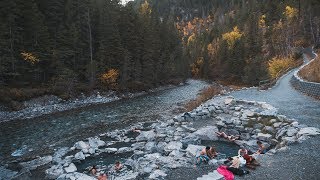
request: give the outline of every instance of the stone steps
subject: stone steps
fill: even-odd
[[[215,171],[208,173],[210,174],[204,175],[201,177],[197,178],[197,180],[221,180],[225,177],[224,176],[218,173],[217,170],[213,170]]]

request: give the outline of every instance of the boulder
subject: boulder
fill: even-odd
[[[85,158],[85,157],[82,151],[79,152],[75,154],[75,159],[80,160],[84,160]]]
[[[74,146],[75,148],[80,150],[84,149],[88,149],[89,147],[89,145],[83,141],[78,141],[80,142],[76,142]]]
[[[153,142],[147,142],[145,145],[145,151],[150,152],[155,152],[157,150],[156,145],[156,143],[152,141]]]
[[[282,140],[286,142],[287,145],[296,143],[297,142],[297,138],[295,137],[282,137]]]
[[[167,145],[167,143],[166,142],[162,142],[162,141],[158,143],[156,147],[158,152],[159,152],[163,153],[165,148]]]
[[[273,127],[276,128],[280,127],[282,123],[283,122],[277,122],[273,124]]]
[[[306,128],[301,128],[299,132],[297,134],[298,137],[301,137],[303,135],[313,136],[318,135],[320,134],[320,129],[313,127],[304,127]]]
[[[40,166],[46,165],[47,164],[51,162],[53,158],[51,157],[53,156],[43,156],[45,157],[41,157],[27,162],[23,162],[19,163],[25,170],[33,170]]]
[[[224,100],[225,105],[231,105],[235,104],[236,101],[235,101],[233,97],[229,97]]]
[[[270,126],[265,126],[264,129],[266,131],[269,133],[274,134],[276,130],[272,127]]]
[[[131,147],[122,147],[118,149],[117,153],[125,153],[133,151]]]
[[[264,125],[260,123],[256,123],[258,124],[254,124],[253,127],[255,129],[262,129]]]
[[[63,167],[59,165],[55,165],[45,171],[46,177],[48,179],[56,179],[61,175],[64,173]]]
[[[189,144],[186,150],[187,155],[193,157],[197,156],[204,147],[205,149],[205,146],[201,146],[197,145]]]
[[[6,179],[12,179],[18,172],[7,169],[5,167],[1,166],[0,167],[0,179],[4,178],[3,179],[5,180]]]
[[[218,128],[215,126],[209,126],[202,128],[191,134],[192,135],[195,137],[197,137],[202,140],[218,140],[218,137],[216,133],[214,132],[218,132]]]
[[[64,168],[65,172],[68,173],[76,172],[77,171],[77,167],[73,164],[75,163],[71,163],[68,167]]]
[[[182,148],[182,143],[178,141],[172,141],[170,142],[166,145],[164,149],[166,152],[170,152],[174,150],[178,150]]]
[[[293,127],[289,127],[291,128],[288,128],[286,133],[288,137],[289,136],[295,136],[297,134],[298,130]]]
[[[161,177],[165,177],[168,175],[163,171],[158,169],[156,170],[150,174],[149,179],[159,179]]]
[[[272,137],[272,135],[270,134],[258,133],[257,137],[259,140],[266,141],[270,141]]]
[[[70,180],[68,179],[73,180],[96,180],[96,178],[92,177],[82,173],[74,172],[73,173],[65,174],[63,174],[56,179],[59,180]]]
[[[135,172],[129,171],[131,172],[128,172],[124,174],[122,174],[114,178],[116,179],[113,180],[133,180],[137,179],[137,178],[139,174],[139,172]]]
[[[105,148],[105,152],[110,153],[115,153],[119,150],[116,148]]]
[[[151,141],[155,140],[156,135],[154,131],[152,130],[148,131],[142,131],[139,136],[136,137],[136,140],[139,141]]]
[[[96,137],[97,138],[88,138],[89,144],[90,147],[94,149],[97,148],[105,146],[107,144],[105,142]]]
[[[138,143],[131,144],[132,149],[135,150],[143,150],[145,146],[146,143],[144,142],[136,142]]]

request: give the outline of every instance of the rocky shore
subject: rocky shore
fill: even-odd
[[[23,109],[16,111],[10,111],[0,107],[0,122],[13,120],[18,119],[28,119],[38,117],[44,115],[80,108],[92,105],[103,104],[107,103],[126,98],[131,98],[140,96],[151,92],[155,92],[167,89],[174,87],[173,85],[161,86],[163,87],[155,88],[150,90],[137,93],[130,93],[118,94],[113,91],[99,93],[98,91],[89,96],[82,94],[79,97],[68,100],[64,100],[56,96],[52,95],[48,95],[41,97],[36,98],[23,102]],[[183,85],[182,83],[179,85]]]
[[[121,159],[126,168],[119,172],[114,172],[109,175],[117,179],[170,179],[175,169],[183,168],[188,169],[194,166],[195,155],[204,147],[202,142],[205,141],[217,142],[226,140],[218,138],[215,132],[219,131],[223,131],[231,135],[239,135],[241,138],[235,141],[235,145],[241,146],[253,151],[257,150],[256,140],[260,140],[267,146],[271,148],[266,155],[262,155],[261,159],[268,158],[268,155],[288,150],[288,146],[300,143],[312,136],[320,135],[320,131],[318,128],[308,127],[277,113],[277,109],[266,103],[261,102],[238,100],[231,97],[217,96],[190,112],[186,112],[166,121],[161,121],[150,124],[138,124],[127,128],[104,133],[75,143],[74,146],[62,148],[58,150],[51,156],[42,157],[28,162],[20,163],[23,168],[22,173],[8,170],[8,176],[24,176],[28,175],[25,173],[45,164],[50,167],[44,172],[47,179],[96,179],[88,174],[89,173],[78,167],[89,159],[99,158],[99,156],[108,155],[116,157],[121,155],[125,158]],[[226,156],[221,151],[218,158],[210,161],[210,167],[215,168],[224,163]],[[108,172],[113,166],[113,162],[117,159],[113,159],[112,162],[98,166],[99,172]],[[141,132],[137,134],[131,131],[138,128]],[[190,179],[194,179],[198,177],[190,177]],[[2,167],[4,173],[6,169]]]

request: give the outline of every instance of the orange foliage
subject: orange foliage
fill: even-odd
[[[102,83],[110,86],[116,86],[119,75],[119,71],[116,69],[110,69],[110,70],[100,76],[100,79]]]
[[[204,58],[203,57],[199,57],[196,61],[196,62],[191,65],[191,68],[192,76],[196,78],[200,77],[200,71],[202,68],[204,62]]]
[[[21,52],[21,55],[24,60],[32,64],[38,63],[39,61],[39,59],[33,54],[29,52],[30,53],[26,52]]]

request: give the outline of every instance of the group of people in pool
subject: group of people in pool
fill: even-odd
[[[97,176],[97,179],[100,180],[108,180],[108,176],[107,173],[103,173],[97,174],[98,172],[96,164],[95,166],[94,164],[90,170],[90,174],[94,176]],[[112,172],[111,173],[115,171],[116,172],[120,172],[118,171],[122,170],[123,166],[119,161],[116,161],[114,166],[110,172],[108,172],[108,173]]]
[[[260,165],[256,159],[253,157],[258,154],[262,154],[266,153],[267,149],[265,145],[260,141],[257,141],[258,149],[255,153],[252,152],[244,148],[239,149],[238,154],[238,155],[233,157],[229,157],[227,161],[225,161],[225,164],[230,164],[227,168],[228,170],[237,175],[242,175],[249,171],[244,171],[240,169],[241,165],[245,165],[247,168],[254,169],[258,166]],[[201,150],[199,155],[196,158],[196,165],[198,165],[202,163],[202,162],[207,163],[212,159],[216,158],[219,154],[216,150],[214,146],[209,147],[209,145]],[[231,137],[232,140],[235,137]]]

